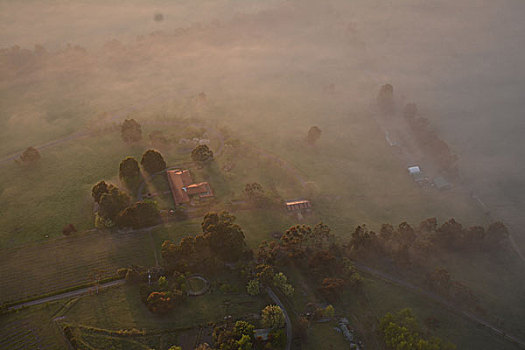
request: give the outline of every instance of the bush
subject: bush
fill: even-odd
[[[247,285],[247,291],[249,295],[254,296],[259,295],[260,293],[260,283],[258,279],[252,279],[254,280],[250,280]]]
[[[127,277],[128,269],[126,268],[120,268],[118,269],[117,270],[117,276],[122,279]]]

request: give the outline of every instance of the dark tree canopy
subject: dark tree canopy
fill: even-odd
[[[224,261],[237,261],[246,250],[245,236],[240,226],[234,223],[236,217],[224,211],[220,213],[210,213],[206,214],[201,225],[204,236],[208,243],[212,251]]]
[[[123,210],[129,205],[130,201],[129,196],[125,193],[119,190],[117,187],[111,186],[106,194],[104,192],[100,198],[99,205],[99,210],[98,212],[99,216],[114,221],[119,212]]]
[[[149,202],[138,202],[128,207],[120,212],[116,218],[116,225],[120,228],[131,228],[136,229],[148,227],[156,225],[160,222],[160,213],[156,203],[147,201]]]
[[[127,157],[120,163],[119,170],[119,175],[120,179],[127,181],[134,179],[136,179],[140,174],[140,170],[138,162],[132,157]]]
[[[207,145],[198,145],[192,150],[191,157],[193,161],[199,162],[203,162],[214,159],[213,158],[213,153],[209,148]]]
[[[41,157],[39,152],[36,148],[32,147],[28,147],[22,154],[19,158],[25,163],[32,163],[38,161]]]
[[[307,135],[306,140],[308,144],[313,145],[317,142],[320,137],[322,132],[321,129],[316,126],[312,126],[309,130]]]
[[[142,138],[142,132],[140,124],[133,119],[126,119],[121,126],[121,135],[123,139],[126,143],[132,143],[140,141]]]
[[[144,170],[150,174],[153,174],[161,171],[166,168],[166,163],[162,156],[158,151],[150,149],[144,153],[141,160],[141,164]]]
[[[109,189],[114,186],[112,185],[108,185],[105,181],[101,181],[99,182],[93,186],[92,191],[92,197],[94,198],[95,202],[99,203],[101,197],[104,193],[108,193]]]

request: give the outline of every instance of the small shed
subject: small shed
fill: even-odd
[[[412,166],[408,167],[408,171],[409,173],[412,177],[415,182],[420,183],[425,181],[425,177],[419,166],[415,165],[416,166]]]
[[[287,201],[286,204],[286,209],[291,212],[295,211],[299,211],[304,209],[306,210],[311,209],[311,202],[308,200],[297,200],[293,201]]]

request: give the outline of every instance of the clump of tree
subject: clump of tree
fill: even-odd
[[[143,283],[140,289],[141,298],[150,311],[154,313],[165,314],[169,312],[184,301],[185,297],[185,293],[179,289],[176,281],[171,281],[165,276],[160,276],[157,281],[150,284]]]
[[[121,135],[124,142],[129,143],[135,143],[141,141],[142,137],[142,131],[141,126],[136,120],[132,119],[127,119],[122,123],[121,128]]]
[[[161,219],[160,212],[156,202],[150,201],[139,201],[121,211],[116,218],[116,225],[120,228],[130,228],[137,229],[154,226],[160,223]]]
[[[192,150],[191,155],[192,160],[196,162],[202,163],[213,160],[213,153],[209,148],[207,145],[198,145]]]
[[[437,337],[433,336],[427,336],[423,331],[418,321],[410,309],[403,309],[396,313],[388,313],[379,320],[379,331],[384,348],[388,350],[407,349],[430,350],[451,350],[456,349],[456,346]]]
[[[312,126],[309,130],[306,137],[306,141],[309,145],[313,145],[318,141],[321,136],[322,131],[321,130],[320,128],[316,126]]]
[[[380,109],[382,113],[386,114],[390,114],[394,112],[395,105],[394,102],[394,87],[390,84],[386,84],[381,86],[379,93],[377,97],[377,102]]]
[[[213,332],[214,346],[216,349],[233,350],[245,350],[252,349],[254,346],[254,332],[255,326],[245,321],[237,321],[234,325],[226,324],[215,327]]]
[[[31,146],[30,146],[21,154],[20,159],[24,164],[32,164],[37,162],[41,157],[39,151],[35,148]]]
[[[109,228],[114,226],[117,215],[130,204],[130,197],[115,186],[111,184],[107,184],[105,181],[101,181],[92,187],[92,195],[95,201],[98,205],[98,209],[95,220],[95,226],[101,228]]]
[[[278,195],[275,193],[266,193],[262,186],[256,182],[246,184],[243,193],[249,203],[257,208],[266,207],[273,205],[280,205],[280,201]]]
[[[266,328],[270,328],[275,329],[284,327],[285,321],[284,313],[280,307],[276,305],[268,305],[262,310],[261,315],[261,325]]]
[[[257,279],[261,284],[276,286],[282,277],[278,275],[274,278],[275,272],[272,267],[292,264],[304,270],[313,284],[318,286],[319,293],[331,302],[338,300],[345,289],[349,288],[355,291],[360,291],[362,278],[351,262],[345,255],[345,249],[340,245],[336,244],[335,239],[329,227],[322,222],[313,227],[306,225],[295,225],[288,229],[283,235],[278,242],[262,242],[259,247],[256,256],[261,265],[257,266]],[[277,288],[285,294],[286,287]]]
[[[291,297],[295,291],[292,285],[288,282],[288,278],[284,273],[280,272],[276,272],[272,266],[265,264],[261,264],[256,266],[254,273],[251,274],[254,278],[248,281],[247,288],[248,294],[253,295],[259,295],[263,286],[272,287],[276,288],[279,291],[286,296]]]
[[[245,257],[249,256],[250,252],[246,245],[244,234],[240,226],[235,223],[236,217],[226,212],[219,213],[210,213],[206,214],[201,225],[202,229],[202,233],[198,235],[185,237],[177,244],[171,241],[166,241],[163,243],[161,253],[167,268],[172,270],[187,271],[212,270],[223,265],[224,262],[236,262]]]
[[[143,155],[141,160],[141,164],[144,170],[145,171],[150,174],[154,174],[166,169],[166,163],[162,155],[158,151],[150,149],[146,151]]]

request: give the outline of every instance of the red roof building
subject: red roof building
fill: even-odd
[[[196,184],[193,183],[189,170],[167,170],[167,175],[170,188],[175,204],[181,204],[190,202],[190,196],[197,196],[200,198],[213,197],[213,192],[208,182],[203,182]]]

